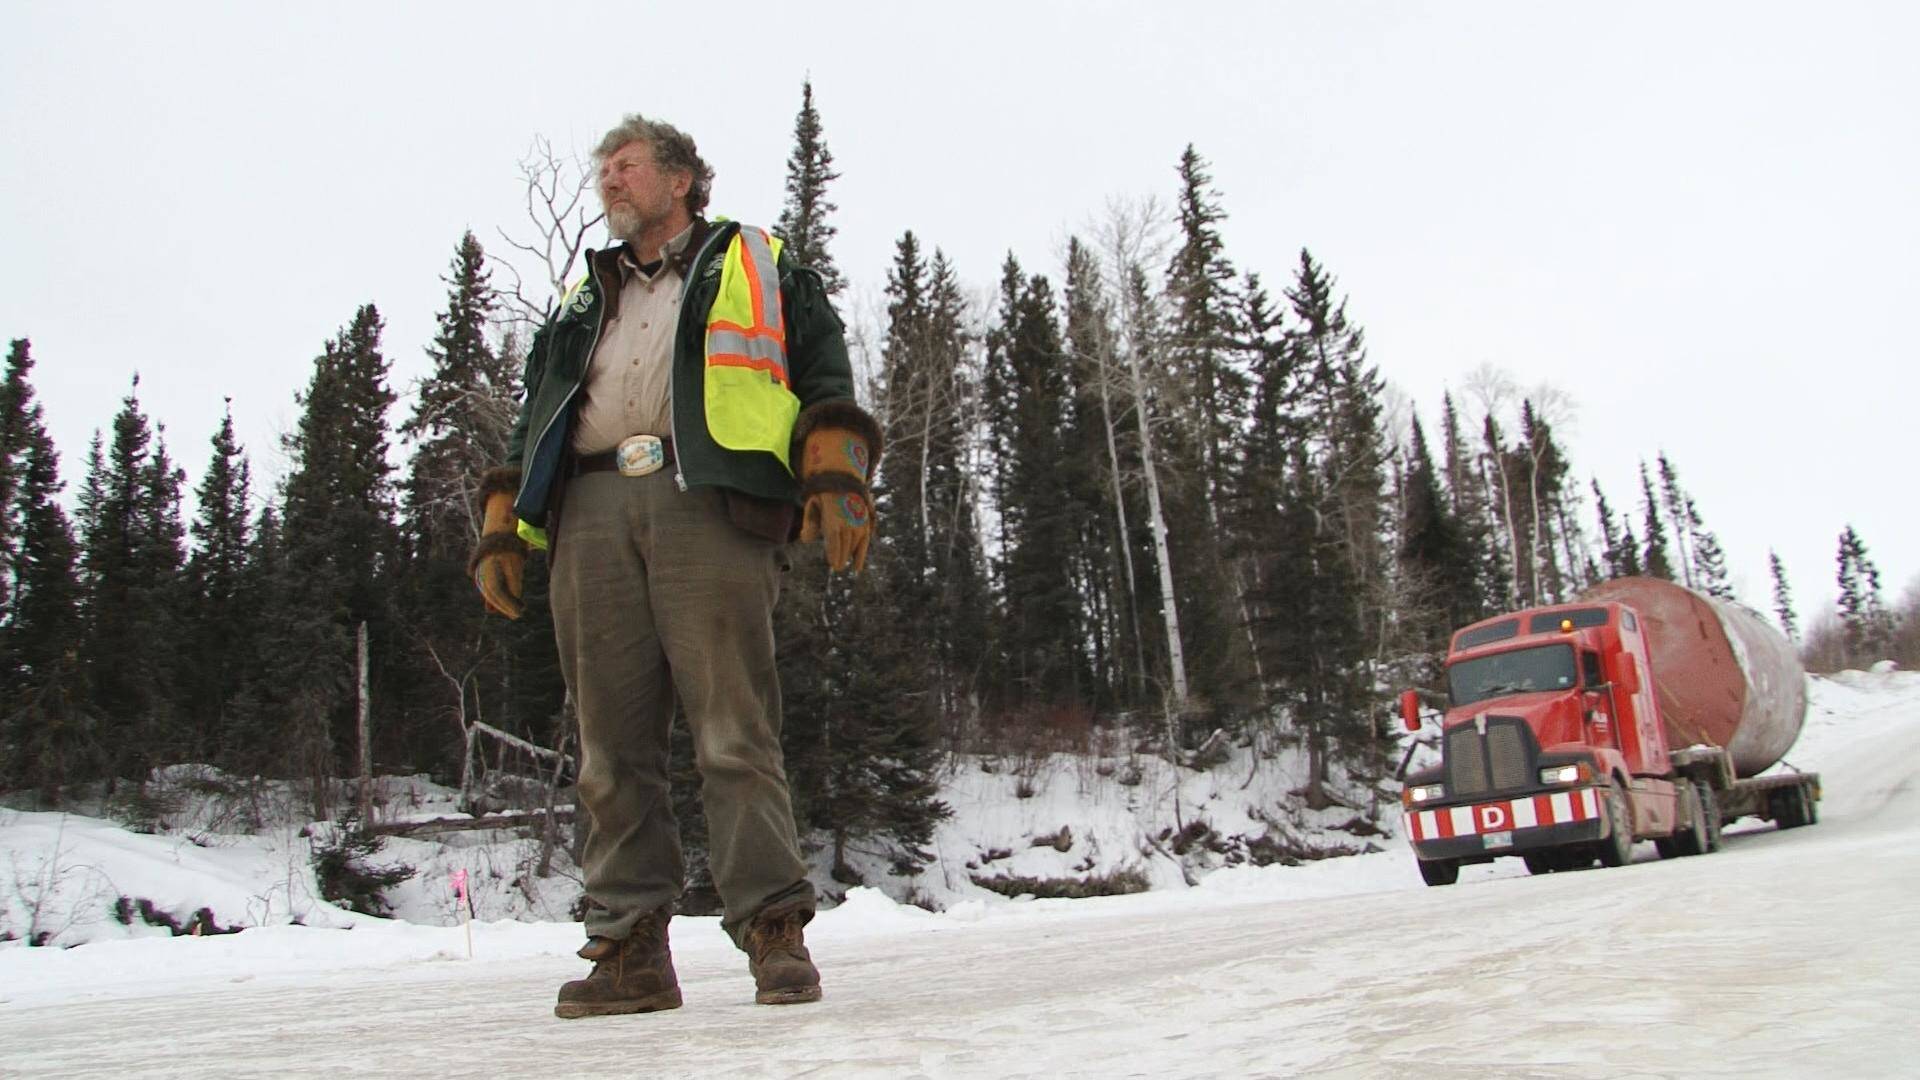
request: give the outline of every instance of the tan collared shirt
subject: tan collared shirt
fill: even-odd
[[[673,259],[688,245],[693,229],[691,225],[667,243],[659,253],[660,265],[649,275],[633,259],[630,250],[622,252],[619,261],[621,283],[616,305],[608,314],[587,373],[573,428],[573,450],[582,456],[613,450],[623,439],[636,434],[670,435],[669,371],[675,329],[678,319],[682,279]]]

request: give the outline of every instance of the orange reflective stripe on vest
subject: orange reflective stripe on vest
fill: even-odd
[[[741,227],[729,243],[723,259],[720,286],[708,314],[706,333],[705,412],[710,434],[720,446],[734,450],[756,450],[772,453],[786,466],[793,422],[799,411],[799,400],[791,393],[777,261],[782,241],[757,228]]]
[[[742,228],[728,249],[723,266],[721,288],[710,314],[707,330],[707,362],[709,366],[736,366],[765,371],[784,385],[788,384],[785,356],[784,320],[779,290],[776,248],[766,232],[758,229]]]

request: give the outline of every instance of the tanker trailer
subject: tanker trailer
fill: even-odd
[[[1677,770],[1710,786],[1720,824],[1748,816],[1771,819],[1784,829],[1815,823],[1820,792],[1818,775],[1791,771],[1771,776],[1760,775],[1783,759],[1800,735],[1807,707],[1806,675],[1790,642],[1761,617],[1742,605],[1701,594],[1658,578],[1628,577],[1603,583],[1581,595],[1584,602],[1619,602],[1638,612],[1648,642],[1660,716]]]
[[[1428,884],[1451,884],[1462,865],[1519,855],[1533,873],[1626,863],[1634,841],[1652,839],[1664,858],[1717,850],[1723,822],[1757,815],[1789,828],[1814,822],[1820,782],[1815,774],[1757,775],[1780,760],[1797,737],[1805,712],[1805,677],[1787,641],[1746,609],[1658,579],[1626,578],[1599,585],[1574,602],[1507,613],[1459,629],[1450,640],[1439,764],[1408,777],[1403,795],[1409,838]],[[1419,694],[1407,691],[1401,709],[1409,730],[1420,730]]]

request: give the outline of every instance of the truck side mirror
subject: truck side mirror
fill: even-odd
[[[1620,656],[1617,681],[1620,692],[1630,696],[1637,693],[1642,689],[1635,657],[1630,654]]]
[[[1420,697],[1417,690],[1409,689],[1402,693],[1399,700],[1400,710],[1403,725],[1408,732],[1417,733],[1422,727],[1419,713],[1420,705]]]

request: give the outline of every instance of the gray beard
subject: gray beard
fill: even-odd
[[[647,224],[640,213],[629,204],[605,212],[609,232],[614,239],[630,243],[636,242],[644,234]]]

